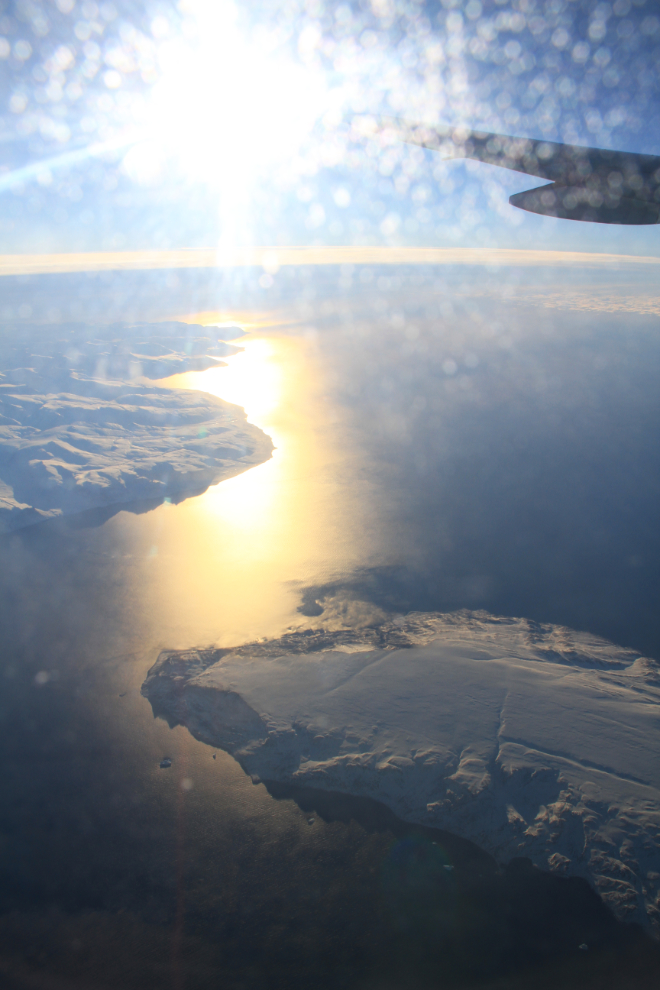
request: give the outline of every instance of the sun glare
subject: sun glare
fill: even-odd
[[[234,527],[250,529],[253,534],[264,527],[273,528],[270,511],[278,489],[281,472],[281,457],[289,454],[286,431],[280,431],[280,409],[283,385],[281,364],[272,341],[264,338],[237,342],[244,348],[242,352],[227,359],[227,366],[176,376],[167,380],[168,386],[190,388],[208,392],[244,408],[248,418],[271,436],[276,447],[272,460],[210,489],[204,497],[204,505],[213,512],[230,518]]]
[[[244,352],[230,358],[226,368],[213,368],[198,374],[196,387],[216,395],[228,401],[242,406],[246,411],[249,421],[257,423],[265,429],[271,426],[269,419],[278,406],[281,398],[281,369],[273,359],[273,345],[269,340],[264,339],[246,342]]]
[[[184,9],[195,29],[193,37],[172,38],[159,46],[160,80],[154,87],[148,104],[144,140],[132,148],[125,157],[124,168],[136,181],[151,182],[167,160],[175,160],[187,178],[208,183],[220,192],[225,232],[236,238],[243,213],[249,210],[249,192],[260,173],[290,169],[298,151],[324,110],[325,86],[322,75],[275,51],[276,38],[254,34],[248,38],[239,24],[237,7],[227,0],[189,0]]]
[[[227,367],[180,375],[161,381],[160,385],[206,391],[245,408],[248,419],[271,437],[275,448],[270,459],[212,487],[199,496],[161,508],[161,516],[176,512],[177,526],[160,530],[159,554],[181,562],[184,569],[168,567],[164,580],[174,584],[163,596],[173,595],[179,600],[186,558],[196,560],[195,571],[185,582],[189,613],[210,638],[232,645],[248,628],[256,638],[294,618],[299,586],[320,581],[322,576],[350,569],[370,551],[374,514],[369,480],[355,484],[354,460],[361,460],[340,418],[329,415],[313,336],[290,334],[274,314],[243,313],[240,322],[235,313],[197,313],[185,317],[187,322],[212,328],[223,321],[251,326],[251,335],[236,341],[245,351],[226,358]]]

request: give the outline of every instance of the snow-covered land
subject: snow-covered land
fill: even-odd
[[[150,385],[148,380],[225,364],[220,358],[238,351],[225,341],[243,335],[239,328],[213,328],[177,323],[100,326],[75,325],[4,328],[0,335],[0,532],[12,530],[55,516],[118,504],[194,494],[269,458],[273,445],[263,432],[248,422],[242,409],[206,393]]]
[[[413,613],[403,619],[355,630],[298,630],[277,640],[246,645],[233,650],[163,651],[141,688],[157,715],[186,726],[197,739],[230,752],[251,777],[378,798],[405,820],[436,826],[472,840],[501,859],[525,855],[540,867],[588,878],[619,917],[660,929],[660,665],[630,650],[566,628],[479,613],[452,613]]]

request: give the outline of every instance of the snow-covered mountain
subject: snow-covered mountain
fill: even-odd
[[[273,445],[262,431],[247,422],[244,410],[207,393],[154,386],[147,381],[187,370],[200,370],[225,363],[219,359],[238,350],[221,338],[241,336],[241,330],[167,323],[88,327],[81,325],[6,329],[0,336],[0,531],[13,530],[50,517],[119,504],[196,494],[269,458]]]
[[[273,641],[248,644],[233,650],[163,651],[141,689],[157,715],[186,726],[197,739],[230,752],[253,778],[369,796],[382,801],[404,820],[436,826],[470,839],[501,859],[525,855],[541,868],[588,878],[619,917],[660,929],[660,667],[653,661],[590,635],[520,619],[464,612],[448,614],[419,613],[365,628],[335,631],[300,629]]]

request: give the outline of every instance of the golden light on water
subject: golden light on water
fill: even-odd
[[[198,374],[197,387],[216,395],[230,402],[241,405],[246,411],[251,422],[264,422],[269,420],[276,412],[281,402],[282,382],[282,369],[276,358],[275,347],[271,341],[264,339],[258,339],[246,343],[244,352],[232,357],[227,368],[214,368]]]
[[[245,351],[225,359],[228,366],[168,378],[167,385],[204,390],[243,407],[249,420],[270,435],[276,448],[271,459],[176,506],[176,526],[164,525],[159,538],[159,553],[177,557],[179,562],[171,572],[175,580],[165,597],[184,595],[200,641],[231,643],[255,636],[272,634],[292,620],[301,587],[350,569],[359,559],[364,560],[368,528],[364,517],[369,501],[345,466],[358,455],[345,436],[346,427],[329,413],[311,344],[303,335],[289,336],[276,330],[260,335],[257,327],[250,337],[236,342]],[[215,611],[209,603],[218,601]]]
[[[250,540],[241,547],[243,560],[252,548],[261,552],[264,546],[264,529],[271,531],[275,525],[274,514],[278,513],[275,503],[278,485],[281,481],[283,456],[285,471],[287,458],[290,453],[291,439],[280,428],[283,381],[282,346],[268,339],[255,339],[248,342],[243,353],[230,357],[227,368],[215,368],[185,376],[188,380],[184,386],[203,390],[245,408],[249,421],[259,426],[272,438],[275,448],[272,460],[210,489],[203,498],[204,506],[210,512],[221,515],[230,522],[235,532],[242,531],[244,540],[249,530]]]

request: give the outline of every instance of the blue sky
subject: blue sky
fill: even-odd
[[[356,138],[349,125],[355,114],[388,113],[407,119],[465,125],[505,133],[660,154],[660,18],[651,2],[594,3],[575,0],[443,0],[442,4],[374,0],[359,4],[307,2],[233,4],[220,0],[184,0],[180,3],[97,3],[90,0],[25,0],[0,7],[0,253],[208,246],[219,242],[267,244],[364,243],[523,247],[658,254],[659,230],[574,223],[529,215],[507,205],[509,194],[540,184],[536,180],[481,164],[439,161],[433,153],[405,147],[382,150]]]

